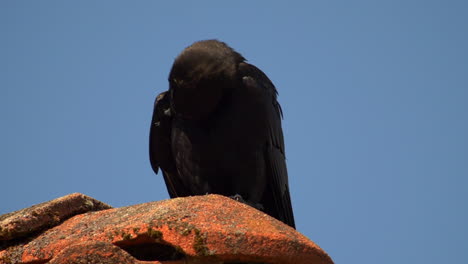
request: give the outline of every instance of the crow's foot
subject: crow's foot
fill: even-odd
[[[245,200],[244,199],[241,195],[237,194],[233,196],[230,196],[230,198],[237,201],[245,204],[255,208],[262,211],[264,210],[264,208],[261,204],[257,203],[252,203]]]

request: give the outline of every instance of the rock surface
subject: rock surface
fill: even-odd
[[[78,214],[81,214],[87,212],[108,209],[113,207],[87,196],[79,193],[74,193],[51,201],[35,205],[21,210],[6,214],[0,216],[0,241],[10,240],[14,238],[20,238],[56,225],[66,219]]]
[[[37,206],[0,216],[0,230],[8,230],[2,238],[4,243],[0,248],[0,263],[58,264],[65,263],[163,263],[167,264],[188,263],[267,263],[271,264],[290,263],[298,264],[305,263],[333,264],[331,258],[314,243],[292,228],[269,216],[251,207],[220,195],[210,195],[179,198],[112,209],[107,205],[81,194],[73,194],[39,205],[49,209],[44,211],[37,211]],[[58,214],[50,209],[53,204],[74,200],[78,196],[87,201],[92,200],[94,206],[87,207],[87,212],[76,215],[64,221],[66,214]],[[32,219],[37,212],[47,212],[55,217],[40,217],[44,222],[32,233],[27,226],[30,220],[21,222],[13,219]],[[83,203],[64,203],[71,205],[70,212],[78,212],[77,208],[83,209]],[[46,230],[50,225],[57,225]],[[91,212],[100,209],[106,210]]]

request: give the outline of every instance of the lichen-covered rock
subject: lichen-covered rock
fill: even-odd
[[[47,264],[88,264],[92,263],[107,264],[132,264],[136,263],[134,258],[129,254],[120,248],[110,243],[103,242],[89,241],[79,243],[66,247],[58,254]]]
[[[78,214],[81,214],[87,212],[108,209],[113,207],[87,196],[79,193],[74,193],[53,200],[32,206],[21,210],[6,214],[0,216],[0,241],[16,239],[35,233],[58,224],[64,220]]]
[[[315,244],[292,228],[273,218],[251,207],[220,195],[207,195],[173,199],[93,212],[77,215],[23,243],[17,243],[0,251],[0,263],[48,263],[54,264],[65,263],[87,263],[100,263],[96,259],[114,256],[120,260],[113,262],[100,261],[104,263],[231,263],[247,262],[276,264],[283,263],[314,263],[329,264],[333,263],[329,256]]]

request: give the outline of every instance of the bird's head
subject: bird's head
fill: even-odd
[[[217,108],[223,96],[235,86],[237,81],[237,70],[239,63],[245,60],[242,56],[224,43],[216,40],[205,40],[196,42],[184,50],[175,60],[169,76],[169,82],[172,101],[172,108],[176,115],[186,119],[199,120],[206,118]]]

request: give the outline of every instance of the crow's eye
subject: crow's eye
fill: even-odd
[[[172,78],[174,79],[170,80],[170,86],[174,88],[183,88],[188,85],[190,84],[182,79],[178,79]]]

